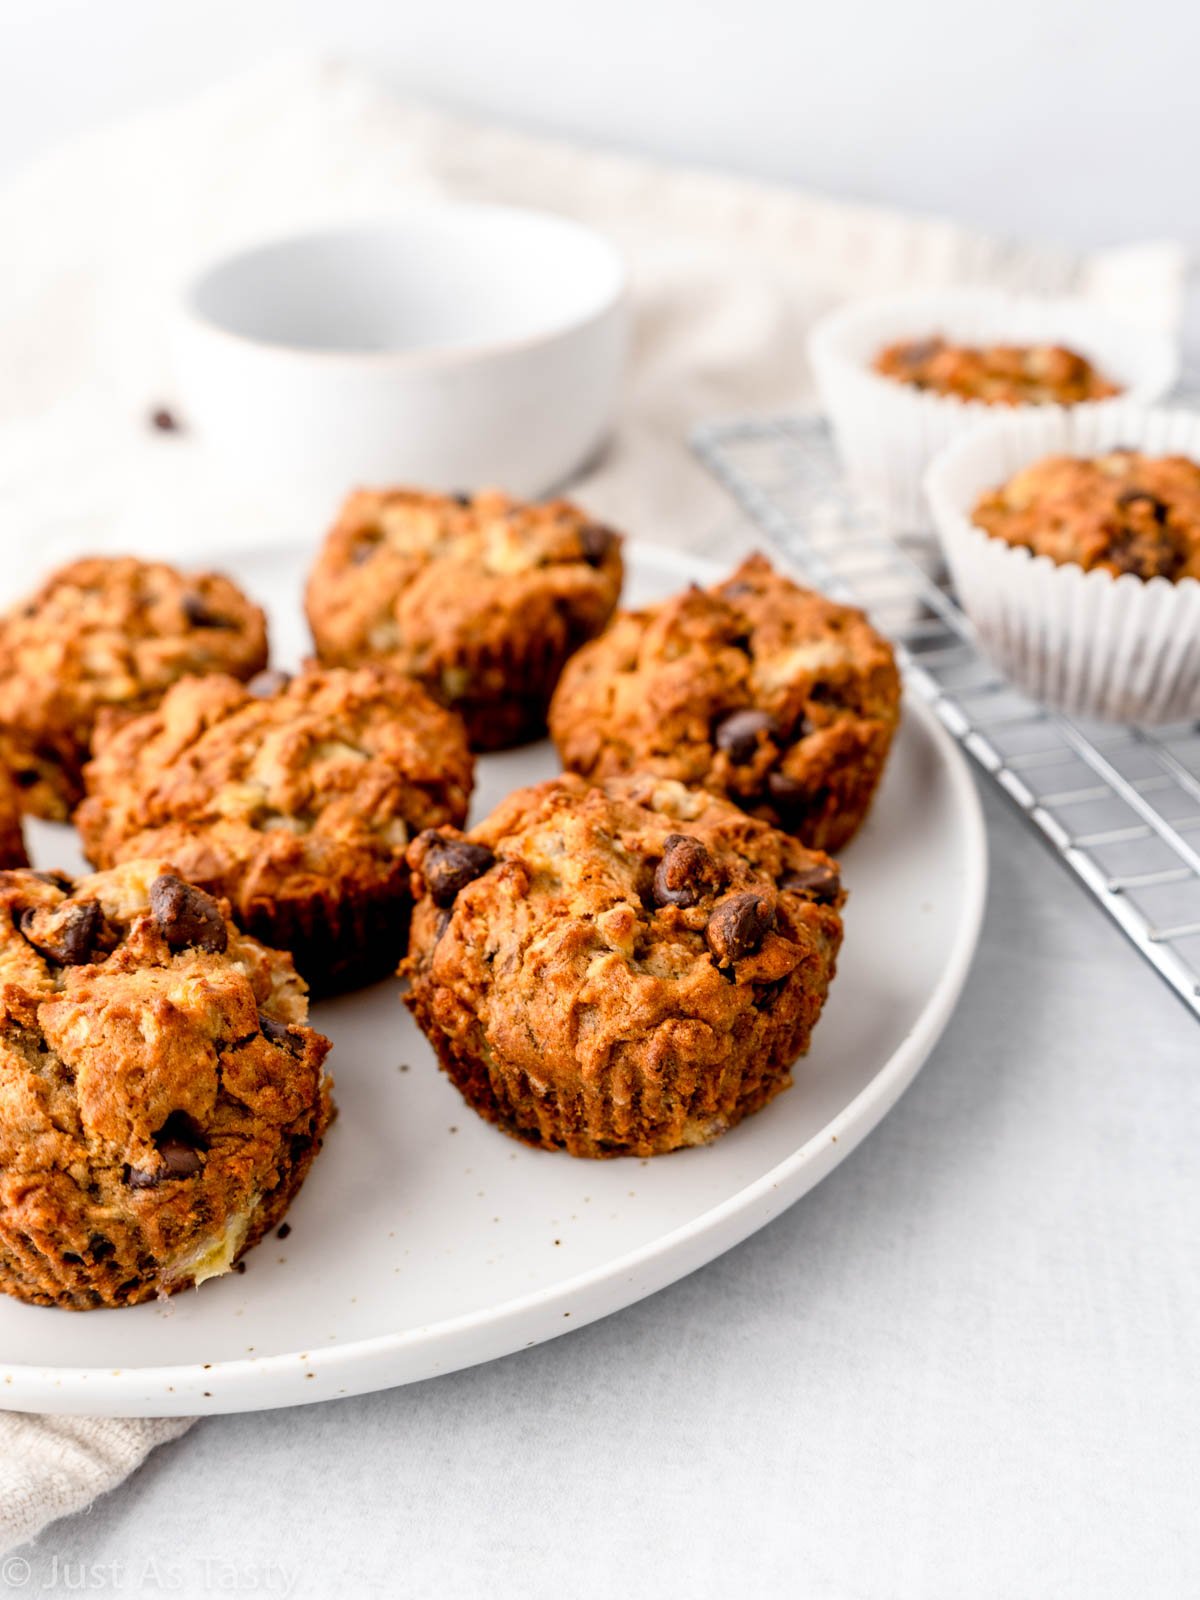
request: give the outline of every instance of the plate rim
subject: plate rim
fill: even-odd
[[[929,994],[913,1027],[873,1076],[836,1115],[785,1158],[722,1201],[631,1251],[540,1289],[432,1323],[329,1346],[203,1364],[143,1365],[121,1369],[0,1363],[0,1404],[4,1409],[92,1415],[167,1416],[188,1414],[184,1402],[204,1399],[201,1414],[263,1410],[378,1391],[481,1364],[558,1337],[628,1307],[695,1271],[754,1233],[810,1191],[877,1126],[925,1064],[955,1009],[975,957],[987,901],[988,847],[982,804],[964,753],[927,703],[907,687],[903,715],[918,724],[940,759],[964,833],[964,878],[951,957]],[[698,578],[721,570],[712,559],[631,539],[630,556]],[[386,1371],[387,1360],[448,1346],[452,1358],[400,1375]],[[296,1386],[299,1368],[307,1375],[339,1378],[356,1368],[361,1379],[331,1393],[324,1383]],[[550,1327],[531,1338],[517,1337],[547,1312],[564,1307],[563,1327]],[[602,1298],[605,1287],[625,1275],[634,1289],[610,1304]],[[242,550],[243,559],[280,551],[275,545]],[[472,1337],[494,1334],[472,1350]]]

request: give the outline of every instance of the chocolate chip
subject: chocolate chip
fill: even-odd
[[[794,804],[807,798],[808,792],[804,784],[782,771],[773,771],[767,775],[767,790],[772,799],[784,805]]]
[[[275,669],[266,669],[254,675],[248,682],[246,686],[248,693],[255,698],[268,699],[283,691],[291,681],[291,674]]]
[[[821,904],[834,904],[839,896],[841,887],[838,871],[832,863],[816,863],[788,874],[781,880],[780,887],[783,891],[807,896]]]
[[[934,358],[944,347],[944,341],[940,338],[935,337],[911,342],[901,347],[899,354],[902,361],[906,366],[913,367],[922,365]]]
[[[60,871],[48,870],[44,871],[38,870],[33,873],[34,877],[47,884],[57,888],[68,894],[72,893],[74,886],[73,880],[66,874]]]
[[[155,1136],[155,1144],[162,1163],[157,1169],[128,1167],[125,1181],[130,1188],[143,1190],[155,1188],[168,1179],[181,1179],[195,1176],[203,1169],[200,1154],[203,1142],[192,1120],[184,1113],[172,1113]]]
[[[750,891],[730,896],[718,904],[711,915],[706,930],[706,942],[718,966],[730,966],[757,950],[775,922],[775,908],[768,895],[760,891]]]
[[[97,1234],[90,1237],[89,1244],[89,1250],[94,1262],[100,1262],[112,1255],[116,1249],[113,1242],[105,1236]]]
[[[25,789],[33,787],[41,778],[40,772],[35,769],[21,768],[12,773],[13,779],[18,788]]]
[[[693,906],[715,886],[716,870],[711,854],[699,840],[683,834],[671,834],[664,840],[663,855],[655,871],[653,881],[653,899],[658,906],[674,906],[685,909]]]
[[[269,1016],[259,1011],[258,1016],[261,1032],[270,1042],[279,1045],[293,1055],[301,1055],[305,1044],[302,1035],[285,1023]]]
[[[725,715],[716,726],[714,736],[717,747],[726,754],[735,765],[744,765],[752,761],[759,747],[760,736],[771,737],[776,731],[775,721],[767,712],[753,708],[744,708]]]
[[[616,536],[610,529],[598,524],[588,524],[579,530],[579,539],[584,560],[593,567],[601,566],[616,544]]]
[[[431,898],[438,907],[449,908],[465,886],[485,873],[495,864],[495,856],[488,847],[465,840],[443,836],[431,830],[419,836],[426,844],[420,867]]]
[[[1116,504],[1123,509],[1128,509],[1141,504],[1148,510],[1159,525],[1166,525],[1169,513],[1169,506],[1150,491],[1136,487],[1130,487],[1118,495]]]
[[[159,407],[152,412],[150,418],[151,425],[155,430],[163,432],[176,432],[181,430],[181,425],[177,417],[166,407]]]
[[[164,1176],[168,1178],[183,1178],[195,1176],[201,1171],[202,1163],[197,1149],[185,1139],[179,1136],[169,1135],[162,1138],[158,1145],[159,1152],[163,1159],[166,1170]]]
[[[460,507],[468,507],[473,503],[473,498],[471,494],[459,491],[452,494],[451,497]]]
[[[52,907],[29,908],[22,913],[19,926],[24,938],[44,956],[60,965],[82,965],[91,960],[104,926],[103,912],[95,901],[82,902],[69,902]]]
[[[182,598],[181,606],[187,620],[191,626],[202,629],[226,629],[233,626],[230,620],[212,611],[202,597],[192,592],[186,592]]]
[[[158,877],[151,886],[149,897],[150,911],[167,944],[173,949],[196,947],[211,952],[221,952],[227,948],[228,936],[226,925],[218,905],[210,895],[172,875],[165,874]]]
[[[280,1240],[286,1240],[290,1235],[292,1231],[292,1225],[285,1221],[279,1227],[276,1232],[276,1237]]]

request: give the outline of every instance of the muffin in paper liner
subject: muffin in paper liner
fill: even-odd
[[[871,298],[842,307],[817,322],[809,337],[809,353],[822,407],[830,418],[841,460],[855,488],[880,509],[893,526],[908,531],[928,524],[922,478],[933,458],[952,441],[999,415],[1094,412],[1129,403],[1148,404],[1162,397],[1176,380],[1179,356],[1171,336],[1122,322],[1082,299],[1022,296],[986,289],[961,290]],[[1121,386],[1121,396],[1070,406],[1002,406],[919,390],[871,370],[875,355],[896,340],[936,335],[957,343],[1062,344],[1089,358],[1101,374]]]
[[[943,451],[929,469],[925,482],[934,521],[962,604],[987,652],[1020,689],[1053,708],[1074,715],[1124,722],[1167,723],[1200,716],[1200,580],[1113,574],[1055,561],[988,534],[970,519],[980,496],[1047,455],[1093,456],[1122,446],[1151,455],[1183,455],[1200,462],[1200,414],[1119,404],[998,416]]]

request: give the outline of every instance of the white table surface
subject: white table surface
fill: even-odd
[[[962,1004],[934,1055],[896,1110],[839,1170],[764,1232],[677,1286],[604,1322],[498,1363],[401,1390],[316,1407],[205,1420],[89,1513],[59,1523],[23,1552],[31,1567],[21,1593],[83,1586],[120,1594],[239,1592],[456,1597],[662,1595],[878,1600],[1182,1597],[1200,1593],[1200,1381],[1200,1032],[1187,1012],[997,796],[985,792],[993,871],[984,935]]]

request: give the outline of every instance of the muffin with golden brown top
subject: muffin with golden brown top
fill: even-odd
[[[27,871],[0,872],[0,1289],[25,1301],[76,1309],[127,1305],[195,1285],[226,1271],[280,1220],[309,1170],[331,1116],[330,1085],[323,1066],[330,1042],[306,1025],[306,995],[289,958],[237,932],[222,906],[160,862],[142,861],[78,880]]]
[[[5,869],[26,866],[28,862],[22,828],[20,802],[18,794],[6,768],[0,763],[0,869]]]
[[[89,860],[104,867],[145,855],[168,856],[191,881],[227,898],[240,925],[266,943],[291,951],[306,981],[322,994],[369,981],[393,970],[405,947],[411,902],[404,851],[421,829],[465,821],[474,766],[460,721],[428,698],[413,682],[389,667],[369,666],[355,670],[310,668],[294,678],[267,672],[246,686],[227,676],[185,680],[170,691],[156,709],[105,738],[85,772],[89,795],[75,816]]]
[[[407,1003],[452,1080],[475,1110],[520,1139],[580,1156],[652,1155],[710,1141],[790,1085],[792,1063],[806,1051],[833,975],[841,937],[842,892],[835,863],[725,802],[668,780],[623,777],[595,787],[570,775],[514,794],[467,836],[448,829],[421,834],[409,851],[418,899],[405,973],[412,981]]]
[[[1152,579],[1200,578],[1200,465],[1184,456],[1154,456],[1130,449],[1116,449],[1092,458],[1052,455],[1037,461],[979,499],[971,516],[974,523],[992,536],[1058,563]]]
[[[76,561],[53,574],[35,594],[0,618],[0,732],[26,812],[63,821],[82,796],[82,772],[98,719],[120,720],[153,707],[170,685],[185,675],[220,671],[247,679],[267,664],[265,615],[227,578],[217,573],[184,574],[167,565],[128,558],[95,558]]]
[[[891,648],[858,611],[795,585],[760,555],[749,558],[729,579],[706,590],[695,587],[651,609],[619,614],[609,630],[569,662],[551,706],[551,731],[565,767],[599,781],[621,773],[648,772],[711,790],[818,849],[839,850],[863,822],[881,775],[899,715],[900,684]]]
[[[940,336],[896,341],[879,351],[872,364],[875,372],[916,389],[963,400],[1004,406],[1054,404],[1067,406],[1114,397],[1123,390],[1097,370],[1087,357],[1065,346],[1053,344],[996,344],[980,346],[955,343]]]
[[[434,698],[463,716],[473,748],[494,751],[544,734],[548,701],[567,657],[602,630],[617,603],[623,576],[620,538],[565,500],[525,505],[497,492],[455,497],[398,489],[356,492],[347,501],[318,558],[307,587],[307,612],[321,661],[347,666],[383,658],[420,681]]]

